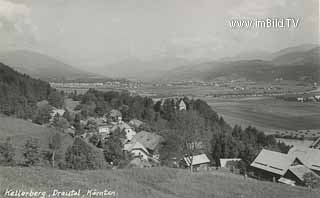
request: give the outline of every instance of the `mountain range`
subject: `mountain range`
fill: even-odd
[[[169,71],[161,77],[160,81],[173,81],[196,80],[208,81],[223,77],[229,79],[234,79],[245,78],[249,80],[260,81],[272,81],[277,78],[281,78],[287,80],[292,80],[314,82],[320,82],[320,49],[319,45],[309,44],[311,45],[304,45],[287,48],[276,52],[263,54],[263,52],[251,53],[252,56],[248,53],[238,55],[234,57],[229,57],[214,61],[191,65],[181,66]]]
[[[100,77],[102,76],[93,73],[84,71],[64,63],[63,62],[49,56],[35,52],[31,51],[23,50],[16,50],[14,51],[9,51],[0,53],[0,62],[9,65],[20,73],[24,73],[33,77],[48,81],[53,81],[72,80],[82,78],[91,78]]]

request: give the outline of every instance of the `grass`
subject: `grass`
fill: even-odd
[[[12,189],[44,191],[51,194],[54,188],[61,191],[65,191],[81,189],[83,193],[90,189],[96,189],[99,191],[106,189],[116,192],[118,198],[214,198],[235,198],[239,197],[244,198],[248,197],[253,198],[288,198],[312,198],[318,197],[319,191],[314,190],[310,192],[305,188],[299,187],[293,187],[282,184],[276,184],[269,182],[264,182],[251,179],[244,179],[243,177],[229,173],[220,172],[216,171],[203,173],[191,173],[185,170],[164,168],[136,169],[112,170],[80,171],[66,171],[36,167],[32,168],[8,167],[0,167],[0,184],[1,196],[6,189]]]
[[[15,149],[15,159],[17,163],[21,163],[24,159],[22,155],[24,147],[24,145],[28,139],[33,138],[37,138],[39,141],[41,151],[42,150],[48,150],[49,138],[52,133],[57,132],[54,129],[50,129],[44,126],[38,125],[28,121],[0,115],[0,139],[4,140],[8,137],[12,138],[12,143]],[[60,158],[64,158],[64,154],[68,146],[70,146],[73,142],[73,138],[66,134],[60,133],[62,137],[61,140],[61,147],[57,153],[62,157]]]
[[[262,97],[260,98],[232,99],[206,99],[213,109],[223,116],[227,122],[233,125],[238,124],[245,126],[251,125],[267,132],[269,131],[282,130],[297,130],[316,129],[320,129],[320,103],[310,103],[288,102],[271,98]]]

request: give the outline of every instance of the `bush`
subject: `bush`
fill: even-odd
[[[320,177],[316,175],[315,174],[310,172],[311,173],[307,173],[303,176],[305,184],[306,184],[306,186],[313,188],[319,188],[320,186]]]
[[[9,138],[7,138],[6,141],[1,143],[0,146],[0,165],[14,165],[15,163],[14,159],[15,153],[15,151],[11,143],[11,139]]]
[[[81,139],[80,138],[76,138],[72,146],[67,149],[66,154],[66,168],[74,169],[78,170],[93,169],[98,169],[103,168],[106,166],[105,165],[102,153],[100,153],[92,146],[85,142]]]
[[[23,155],[25,158],[26,159],[25,164],[27,166],[33,166],[39,163],[41,159],[41,153],[39,148],[39,143],[38,139],[34,138],[32,138],[28,140],[27,141],[24,147],[25,147],[25,149]]]

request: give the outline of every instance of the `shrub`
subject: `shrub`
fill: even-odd
[[[105,168],[105,165],[102,153],[100,153],[92,146],[85,142],[81,139],[80,138],[76,138],[72,146],[67,149],[66,154],[66,168],[74,169],[78,170],[93,169]]]
[[[15,151],[11,143],[11,139],[9,138],[7,138],[6,141],[1,143],[0,146],[0,165],[12,165],[16,162],[14,160],[15,152]]]
[[[304,181],[306,185],[307,186],[313,188],[319,188],[320,186],[320,177],[315,175],[315,174],[311,172],[309,173],[304,174],[303,179],[304,177]]]
[[[25,158],[26,159],[25,164],[27,166],[31,166],[35,165],[39,163],[41,159],[41,153],[39,147],[39,143],[38,139],[34,138],[32,138],[28,140],[27,141],[24,147],[25,147],[25,149],[23,155]]]

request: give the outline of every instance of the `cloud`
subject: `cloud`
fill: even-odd
[[[4,0],[0,0],[0,16],[3,17],[7,18],[9,20],[14,20],[18,17],[22,17],[30,15],[30,7],[29,9],[26,5],[18,3],[14,3],[9,1]]]
[[[5,38],[0,38],[2,40],[4,39],[13,43],[34,43],[36,39],[37,26],[32,23],[31,16],[31,9],[26,5],[22,3],[13,2],[6,0],[0,0],[0,32],[2,35],[6,35]]]

